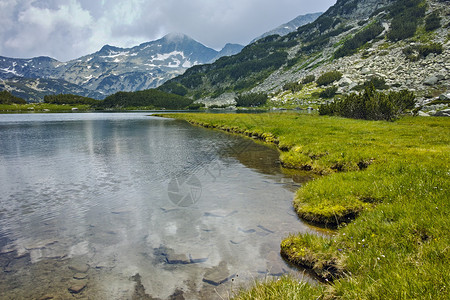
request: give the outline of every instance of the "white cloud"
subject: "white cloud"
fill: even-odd
[[[0,55],[15,57],[31,57],[41,55],[46,55],[62,60],[69,60],[96,51],[106,44],[122,47],[128,47],[159,38],[170,32],[182,32],[211,47],[218,49],[228,42],[245,44],[257,36],[302,14],[326,10],[336,0],[318,0],[313,2],[305,0],[219,0],[215,1],[205,0],[88,0],[0,0]]]

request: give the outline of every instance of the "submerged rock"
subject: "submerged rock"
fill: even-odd
[[[237,274],[230,274],[226,263],[222,261],[219,265],[213,268],[208,270],[205,274],[202,281],[212,285],[217,286],[229,280],[235,276]]]
[[[88,264],[80,263],[76,263],[69,265],[69,269],[76,272],[77,273],[87,273],[90,267]]]
[[[72,284],[71,285],[68,289],[72,294],[77,294],[83,291],[87,286],[87,281],[77,281]]]
[[[170,252],[166,253],[166,259],[167,263],[172,264],[187,264],[191,263],[191,260],[184,254],[179,254],[172,252],[174,251],[168,251]]]

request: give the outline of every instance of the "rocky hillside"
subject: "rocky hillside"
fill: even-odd
[[[336,86],[338,93],[347,93],[375,78],[384,83],[385,87],[393,90],[406,89],[415,91],[420,105],[429,103],[439,97],[446,98],[450,90],[450,37],[449,33],[450,11],[449,1],[443,0],[340,0],[313,23],[303,26],[286,36],[269,36],[246,47],[237,55],[219,60],[212,65],[193,67],[160,88],[165,89],[176,84],[188,88],[188,94],[203,102],[211,101],[215,104],[232,103],[236,93],[257,92],[271,93],[273,102],[298,99],[306,95],[284,91],[282,87],[288,83],[301,82],[307,75],[312,75],[316,78],[329,71],[339,71],[343,76],[339,81],[323,86],[309,85],[308,99],[329,87]],[[445,103],[432,109],[442,109]]]
[[[65,92],[68,88],[70,92],[101,99],[118,91],[133,91],[153,88],[178,75],[182,74],[186,69],[195,65],[209,63],[225,55],[235,54],[241,50],[242,46],[229,44],[220,52],[207,47],[183,34],[170,34],[158,40],[142,44],[132,48],[120,48],[107,45],[95,53],[64,63],[48,57],[41,57],[29,59],[20,59],[0,57],[0,77],[2,86],[17,95],[24,97],[28,100],[39,100],[43,94]]]

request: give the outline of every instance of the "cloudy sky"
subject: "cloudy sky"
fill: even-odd
[[[220,50],[227,42],[245,44],[263,33],[291,20],[297,16],[303,14],[324,11],[336,2],[335,0],[163,0],[0,0],[0,56],[27,58],[38,56],[49,56],[65,62],[96,51],[106,44],[121,47],[130,47],[160,38],[169,32],[182,32],[207,46]]]

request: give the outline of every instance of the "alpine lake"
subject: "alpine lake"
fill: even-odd
[[[286,174],[280,167],[277,149],[249,139],[217,131],[192,126],[185,122],[151,116],[147,113],[127,113],[5,114],[0,116],[0,289],[3,299],[228,299],[243,286],[251,285],[255,279],[293,273],[301,280],[313,281],[309,276],[287,265],[279,255],[281,239],[293,232],[318,232],[299,220],[292,206],[294,192],[310,177],[295,173]]]

